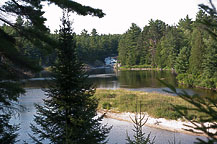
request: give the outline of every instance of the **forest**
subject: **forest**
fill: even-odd
[[[174,70],[178,74],[177,78],[180,83],[185,84],[191,87],[194,86],[203,87],[213,89],[217,89],[217,46],[216,37],[210,34],[203,25],[202,21],[206,20],[215,23],[212,25],[216,25],[215,21],[204,12],[205,11],[200,10],[197,14],[195,21],[192,21],[187,15],[185,19],[181,19],[177,25],[170,26],[160,20],[150,20],[148,25],[141,30],[136,24],[132,24],[132,25],[126,33],[122,35],[120,39],[118,48],[119,60],[122,66],[128,66],[143,65],[144,68],[148,67],[155,68]],[[215,28],[209,28],[214,31]]]
[[[117,47],[118,49],[118,43],[120,36],[119,34],[111,35],[99,35],[96,30],[97,29],[93,29],[90,34],[89,32],[84,29],[81,33],[76,35],[76,42],[77,46],[76,46],[79,57],[79,59],[83,61],[84,63],[92,65],[97,66],[97,62],[98,60],[98,65],[102,66],[104,62],[104,58],[105,58],[109,56],[117,56],[118,54]],[[23,53],[26,57],[28,57],[32,60],[34,60],[37,65],[43,67],[48,67],[54,64],[55,61],[57,57],[55,52],[54,52],[52,48],[45,44],[37,45],[38,49],[30,42],[26,38],[22,38],[12,27],[4,24],[4,25],[0,27],[3,30],[7,33],[14,36],[15,37],[18,44],[17,48],[19,52]],[[16,25],[22,26],[26,28],[30,28],[31,26],[28,21],[24,22],[20,16],[16,20]],[[48,37],[52,39],[53,40],[53,44],[57,43],[57,39],[59,35],[57,30],[53,33],[48,32]]]
[[[78,56],[80,60],[87,64],[94,66],[100,66],[104,64],[104,58],[111,56],[118,56],[118,61],[123,67],[158,68],[164,70],[171,70],[176,72],[179,83],[184,84],[190,87],[198,87],[212,89],[217,89],[217,44],[215,35],[210,35],[209,31],[204,26],[203,21],[205,20],[210,22],[214,25],[216,25],[216,21],[205,13],[204,11],[200,10],[197,14],[195,22],[187,16],[179,21],[179,24],[171,26],[160,20],[150,20],[148,25],[147,25],[142,29],[133,22],[131,26],[124,34],[98,34],[96,29],[94,29],[89,33],[84,29],[80,34],[76,34],[76,40]],[[9,26],[3,25],[1,29],[10,34],[15,36],[19,44],[17,49],[26,56],[35,61],[39,66],[46,67],[51,66],[56,59],[56,53],[49,49],[41,51],[35,48],[33,44],[22,38]],[[16,21],[16,24],[26,27],[31,27],[31,25],[23,21],[19,16]],[[54,33],[49,33],[49,37],[57,41],[58,33],[57,31]],[[215,31],[215,28],[210,27],[210,31]]]
[[[23,110],[19,103],[19,97],[24,95],[26,91],[22,84],[22,80],[28,79],[45,68],[52,66],[51,70],[53,83],[43,90],[45,98],[42,105],[36,104],[34,106],[36,112],[32,121],[29,127],[32,133],[28,135],[34,143],[44,143],[48,141],[51,143],[64,143],[69,144],[76,143],[89,144],[106,143],[108,135],[112,127],[102,124],[102,120],[105,116],[105,113],[100,116],[97,114],[99,101],[94,95],[96,91],[95,87],[88,81],[88,77],[85,70],[84,64],[91,65],[95,67],[103,65],[104,58],[111,56],[118,56],[118,61],[122,67],[131,68],[131,67],[158,68],[161,70],[170,70],[176,72],[179,83],[184,84],[190,87],[200,87],[217,90],[217,36],[216,32],[217,22],[216,18],[217,14],[216,9],[211,0],[211,7],[202,4],[198,13],[194,21],[187,16],[179,21],[178,25],[169,25],[160,20],[150,20],[148,24],[142,29],[133,23],[131,27],[123,34],[98,34],[95,28],[90,33],[84,29],[80,34],[73,33],[73,24],[69,19],[71,11],[83,16],[89,15],[101,18],[105,16],[102,10],[83,5],[74,1],[68,0],[61,1],[53,0],[8,0],[0,8],[0,20],[2,24],[0,27],[0,143],[18,143],[18,138],[19,124],[11,124],[10,120],[18,115]],[[207,141],[199,140],[200,143],[217,143],[216,133],[209,132],[209,128],[216,130],[216,109],[217,111],[216,99],[199,97],[195,94],[191,96],[184,91],[178,93],[175,88],[166,82],[158,80],[171,90],[170,93],[173,93],[184,101],[190,103],[193,107],[170,105],[169,110],[175,111],[182,117],[189,121],[197,126],[189,128],[198,130],[207,135]],[[53,33],[45,25],[46,18],[43,17],[43,2],[51,3],[60,7],[63,11],[60,28]],[[134,127],[135,136],[132,141],[128,135],[127,140],[130,143],[152,143],[149,138],[150,134],[145,138],[142,128],[145,123],[142,123],[141,112],[140,108],[140,123],[135,116]],[[195,118],[194,114],[188,115],[188,110],[196,111],[203,114]],[[9,17],[16,16],[16,21],[14,24]],[[103,97],[109,97],[113,99],[114,95],[106,95],[102,94]],[[204,122],[210,122],[210,125],[204,125]],[[199,121],[201,125],[194,124]],[[159,103],[160,110],[162,103]]]

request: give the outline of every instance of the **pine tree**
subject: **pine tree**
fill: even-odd
[[[137,44],[138,38],[141,32],[141,29],[135,24],[133,22],[130,28],[127,32],[126,39],[128,45],[127,46],[127,62],[126,60],[127,65],[133,66],[131,65],[136,65],[136,58],[137,60],[136,55],[137,57],[136,53],[138,53],[137,50]]]
[[[1,85],[0,94],[0,112],[1,110],[0,117],[0,143],[3,144],[12,144],[16,142],[17,140],[18,132],[17,134],[18,127],[19,129],[18,125],[14,125],[9,123],[9,121],[14,114],[16,114],[16,110],[18,110],[14,108],[14,102],[17,102],[19,95],[24,93],[24,91],[21,87],[20,89],[20,85],[15,82],[16,83],[14,83],[3,81],[1,81],[5,79],[0,78],[0,87]],[[2,73],[2,70],[1,71]]]
[[[21,87],[19,83],[19,79],[28,77],[25,72],[28,71],[33,71],[31,72],[38,70],[38,68],[33,65],[32,64],[30,60],[25,57],[16,49],[15,48],[15,39],[11,37],[6,33],[6,29],[0,29],[0,143],[5,144],[11,143],[10,144],[17,142],[17,135],[18,126],[9,123],[11,117],[17,114],[18,110],[16,107],[16,102],[18,101],[18,97],[26,91]]]
[[[202,69],[202,65],[201,65],[203,60],[204,46],[203,38],[202,33],[202,32],[199,28],[195,28],[193,31],[192,36],[192,40],[191,44],[192,46],[190,59],[189,60],[190,72],[194,74],[198,74],[200,73]]]
[[[147,121],[148,121],[148,116],[145,120],[145,116],[141,111],[141,101],[139,105],[139,110],[137,110],[137,104],[136,105],[136,113],[134,119],[130,117],[131,120],[134,124],[134,128],[133,130],[135,133],[133,137],[135,138],[133,139],[131,139],[127,133],[127,144],[154,144],[155,142],[155,138],[157,137],[154,137],[151,141],[151,131],[146,137],[145,134],[143,131],[143,128]],[[137,103],[137,101],[135,102]],[[138,111],[140,112],[137,112]]]
[[[204,11],[200,10],[197,14],[196,17],[196,21],[195,21],[193,30],[191,40],[191,55],[189,61],[189,65],[190,73],[197,75],[201,74],[202,72],[202,64],[204,57],[205,48],[204,41],[205,35],[203,27],[203,25],[199,22],[205,19],[207,19],[207,16]]]
[[[137,43],[137,44],[135,52],[136,58],[136,62],[137,66],[139,64],[144,64],[145,62],[144,58],[146,53],[145,54],[144,47],[144,37],[142,32],[141,32],[138,38]]]
[[[19,33],[19,39],[23,39],[27,40],[33,45],[44,50],[48,48],[51,48],[50,45],[55,46],[56,42],[48,36],[49,30],[44,23],[47,20],[43,17],[44,11],[42,10],[43,6],[42,2],[53,3],[57,5],[62,8],[66,7],[80,15],[91,15],[101,17],[105,16],[102,10],[92,8],[88,6],[85,6],[73,1],[69,0],[60,1],[52,0],[5,0],[0,7],[0,22],[3,23],[3,27],[0,28],[0,143],[15,143],[17,134],[14,132],[17,130],[17,126],[14,126],[8,123],[13,114],[14,110],[11,103],[17,102],[19,96],[24,93],[24,89],[18,84],[19,78],[27,78],[26,72],[35,72],[40,69],[33,63],[31,59],[27,58],[18,47],[20,46],[18,42],[17,36]],[[15,24],[12,20],[17,17],[18,18]],[[25,19],[25,23],[23,23],[22,19]],[[22,24],[27,24],[27,27]],[[13,29],[9,31],[7,31],[8,29]],[[46,43],[49,45],[42,45]]]
[[[175,66],[175,70],[178,74],[182,73],[186,73],[189,67],[189,62],[190,52],[189,48],[185,47],[183,47],[180,52],[177,58]]]
[[[157,66],[156,59],[157,47],[158,43],[162,37],[163,37],[166,30],[166,25],[163,21],[159,20],[155,20],[155,21],[151,19],[149,22],[149,31],[148,33],[149,37],[148,42],[149,40],[149,55],[147,56],[151,56],[151,63],[152,67],[156,67]]]
[[[121,64],[122,65],[126,65],[127,53],[126,47],[127,47],[125,40],[126,40],[126,33],[122,35],[119,42],[118,47],[118,57],[119,61]]]
[[[34,134],[38,135],[38,138],[34,136],[30,136],[37,142],[43,142],[43,140],[48,139],[52,143],[63,144],[61,143],[70,144],[95,144],[104,142],[110,129],[103,126],[100,123],[103,117],[97,117],[97,111],[98,102],[93,96],[95,91],[87,81],[87,77],[83,66],[79,61],[77,56],[76,49],[75,38],[71,28],[71,23],[68,19],[68,13],[64,12],[62,20],[62,26],[59,33],[59,45],[57,49],[58,61],[55,65],[53,69],[54,77],[54,85],[50,87],[46,92],[47,98],[44,102],[44,106],[36,105],[37,113],[34,120],[38,126],[32,124],[31,127]]]
[[[203,29],[207,31],[213,39],[217,40],[216,28],[217,26],[217,12],[216,7],[213,2],[212,0],[209,0],[210,5],[200,4],[199,6],[203,12],[209,15],[209,17],[207,18],[205,18],[199,21],[203,26]]]
[[[165,65],[170,68],[174,68],[175,62],[176,64],[176,59],[178,55],[181,48],[181,37],[176,27],[171,27],[168,33],[162,38],[160,43],[162,44],[162,48],[161,52],[162,56],[162,60],[164,57]]]
[[[142,31],[138,40],[137,46],[139,50],[137,53],[139,53],[140,57],[139,58],[140,64],[149,64],[147,59],[145,59],[149,57],[147,57],[148,53],[148,48],[149,48],[148,44],[148,40],[147,36],[148,30],[149,29],[148,26],[145,26]]]
[[[135,24],[133,22],[130,28],[122,37],[120,41],[118,49],[119,51],[119,57],[122,64],[123,65],[129,65],[131,66],[136,64],[137,59],[136,57],[138,52],[137,51],[137,44],[138,38],[141,32],[141,29]]]
[[[202,86],[208,88],[212,88],[216,89],[217,87],[217,41],[210,36],[205,42],[206,47],[207,45],[206,51],[204,55],[204,59],[202,65],[203,69],[202,78],[203,79],[201,83]]]

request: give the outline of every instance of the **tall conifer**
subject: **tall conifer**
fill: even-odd
[[[44,106],[36,105],[37,113],[34,120],[38,126],[31,125],[33,133],[38,135],[38,138],[33,136],[31,137],[37,142],[43,142],[43,140],[48,139],[51,143],[64,144],[95,144],[104,142],[110,129],[105,126],[102,126],[100,122],[103,117],[97,117],[97,111],[98,102],[93,96],[95,91],[87,81],[87,77],[82,63],[79,62],[76,51],[75,38],[74,33],[72,33],[71,23],[68,18],[69,18],[68,12],[64,11],[62,20],[62,24],[61,28],[59,32],[59,45],[57,49],[58,60],[53,69],[54,77],[54,85],[50,87],[46,92],[47,98],[44,102]]]
[[[204,46],[203,38],[202,33],[202,32],[199,28],[195,28],[192,35],[192,41],[191,46],[192,44],[191,55],[189,60],[190,72],[194,74],[198,74],[200,73],[202,69],[202,65],[201,64],[203,60]]]

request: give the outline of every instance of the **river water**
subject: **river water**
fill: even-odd
[[[178,89],[183,88],[178,86],[174,75],[169,72],[143,71],[127,71],[115,72],[108,69],[104,69],[102,70],[92,71],[90,77],[90,81],[93,82],[96,87],[101,88],[110,88],[108,89],[124,88],[132,90],[146,91],[150,92],[155,91],[160,92],[164,92],[161,90],[166,88],[156,79],[158,78],[166,81],[167,82],[172,84],[178,88]],[[28,143],[32,143],[30,137],[27,135],[32,133],[29,127],[31,122],[33,124],[33,116],[36,112],[34,105],[34,103],[43,104],[42,98],[43,99],[45,98],[44,91],[41,90],[41,87],[46,87],[46,83],[43,78],[35,78],[25,83],[24,86],[26,90],[26,94],[19,98],[19,104],[27,108],[20,112],[20,115],[12,119],[10,123],[20,123],[19,137],[20,141],[16,143],[21,144],[25,141]],[[172,142],[175,137],[176,143],[181,142],[181,144],[193,144],[198,136],[189,135],[180,133],[172,132],[164,130],[147,127],[144,127],[145,134],[151,132],[152,139],[155,135],[155,144],[168,144],[170,140]],[[109,134],[108,141],[109,144],[126,144],[126,133],[127,131],[130,137],[134,136],[133,135],[133,125],[132,123],[106,118],[103,120],[103,124],[106,124],[114,126]],[[202,95],[206,95],[215,96],[216,93],[208,91],[197,89],[193,89],[185,88],[186,91],[190,93],[197,93]],[[205,137],[201,137],[199,138],[205,139]]]
[[[26,90],[26,94],[20,97],[19,100],[19,104],[25,107],[26,109],[20,112],[20,115],[10,121],[14,123],[20,124],[19,137],[20,141],[16,143],[18,144],[22,144],[25,142],[24,141],[30,144],[32,143],[32,141],[28,134],[32,134],[30,127],[29,129],[30,123],[34,124],[33,120],[33,116],[36,112],[36,110],[34,106],[34,104],[38,104],[43,105],[43,103],[42,99],[46,98],[43,91],[41,89],[35,88],[27,88]],[[127,134],[125,133],[128,133],[130,137],[133,137],[133,124],[128,122],[116,120],[115,119],[105,118],[102,123],[104,124],[108,124],[108,126],[113,126],[113,127],[108,137],[108,144],[126,144],[126,139],[125,141]],[[189,135],[185,134],[168,131],[154,128],[146,127],[144,127],[144,132],[148,134],[149,133],[151,132],[151,138],[157,137],[155,139],[156,144],[168,144],[168,140],[172,142],[175,137],[176,142],[182,141],[181,142],[181,144],[193,144],[198,136]],[[204,137],[200,137],[200,138],[205,139]],[[44,143],[47,144],[46,140]]]
[[[169,71],[115,71],[112,69],[106,68],[108,69],[96,69],[89,72],[90,78],[89,80],[98,88],[103,88],[112,89],[123,88],[131,90],[141,91],[152,92],[157,92],[164,93],[163,89],[164,90],[170,90],[164,86],[158,79],[162,80],[172,85],[177,88],[178,92],[179,91],[183,89],[190,94],[198,94],[202,96],[217,97],[217,93],[213,91],[196,88],[189,88],[185,87],[182,85],[178,85],[176,78],[176,75],[172,73]],[[44,77],[49,77],[50,75],[45,74],[39,76],[43,78],[35,78],[25,84],[25,87],[35,87],[42,86],[46,87],[46,83],[44,81]]]

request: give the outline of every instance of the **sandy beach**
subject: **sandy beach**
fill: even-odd
[[[186,121],[186,122],[179,120],[168,120],[164,118],[155,118],[151,117],[147,114],[144,113],[145,117],[144,120],[148,119],[145,125],[151,127],[162,129],[174,132],[178,132],[192,135],[203,136],[207,136],[204,134],[200,134],[187,131],[184,129],[188,129],[190,128],[185,125],[192,126],[193,126],[193,124],[189,122]],[[131,118],[134,119],[135,117],[135,113],[125,112],[121,112],[123,113],[109,111],[103,110],[102,110],[97,111],[101,114],[106,113],[106,117],[122,121],[132,122]],[[213,129],[209,131],[212,131],[213,133],[217,131]],[[206,123],[206,125],[210,124],[211,123]]]

